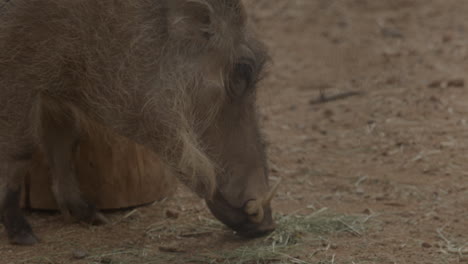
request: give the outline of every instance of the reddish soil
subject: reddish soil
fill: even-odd
[[[304,254],[296,256],[303,261],[285,263],[419,263],[423,264],[468,263],[468,86],[465,82],[468,76],[468,2],[457,0],[248,0],[248,4],[255,23],[270,49],[274,62],[260,89],[260,109],[272,165],[272,178],[283,177],[284,181],[273,204],[275,212],[285,214],[306,214],[324,208],[340,214],[367,215],[366,229],[360,235],[338,234],[323,238],[335,246],[318,252],[321,245],[302,244]],[[201,263],[189,260],[201,252],[233,249],[247,243],[223,229],[205,224],[213,219],[201,201],[182,188],[175,197],[165,202],[130,211],[109,213],[113,224],[97,227],[64,223],[58,214],[33,213],[28,216],[36,232],[44,241],[35,247],[16,247],[8,244],[3,231],[0,232],[0,263]],[[172,208],[169,219],[162,208]],[[81,253],[90,254],[86,259],[77,259]],[[217,260],[210,263],[237,263]]]

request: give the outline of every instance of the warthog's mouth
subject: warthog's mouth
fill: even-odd
[[[252,222],[248,214],[246,213],[244,208],[238,208],[231,206],[223,196],[222,194],[217,191],[213,199],[209,201],[207,199],[206,203],[213,215],[227,226],[237,232],[237,234],[243,237],[250,238],[258,237],[266,235],[274,231],[276,226],[273,221],[271,209],[269,205],[268,205],[263,208],[264,214],[262,221],[256,222]]]
[[[258,224],[247,221],[242,225],[236,228],[233,228],[240,236],[248,238],[254,238],[264,236],[269,234],[275,230],[276,226],[272,218],[271,210],[269,207],[266,213],[265,218],[265,219],[262,223]]]

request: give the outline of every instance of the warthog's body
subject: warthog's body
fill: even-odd
[[[62,212],[82,220],[97,222],[105,220],[94,208],[82,198],[76,182],[72,158],[75,144],[89,127],[88,122],[92,120],[151,149],[161,156],[194,191],[206,199],[211,210],[220,220],[241,233],[253,236],[273,229],[269,199],[263,199],[268,192],[268,180],[263,146],[258,132],[255,108],[255,85],[265,60],[263,48],[254,38],[248,28],[243,8],[237,0],[13,0],[0,9],[0,212],[10,240],[14,243],[33,244],[37,240],[19,208],[20,184],[33,152],[39,147],[46,153],[53,177],[53,191]]]

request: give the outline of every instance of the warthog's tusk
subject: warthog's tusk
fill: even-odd
[[[261,201],[255,200],[249,200],[244,207],[244,211],[246,212],[248,216],[250,221],[254,223],[259,224],[263,221],[264,216],[264,212]]]
[[[282,180],[282,178],[280,178],[278,182],[277,182],[263,199],[259,200],[251,200],[246,203],[244,207],[244,209],[245,213],[249,216],[249,220],[254,223],[259,224],[263,222],[264,218],[264,212],[263,207],[268,206],[271,201],[277,192],[277,191]]]
[[[275,185],[274,185],[270,191],[263,200],[262,203],[263,206],[267,206],[271,201],[277,192],[280,184],[282,182],[282,178],[279,178],[279,179]]]

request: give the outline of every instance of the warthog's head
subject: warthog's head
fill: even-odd
[[[197,192],[206,199],[208,206],[215,217],[242,235],[250,237],[262,235],[274,230],[274,225],[270,203],[276,188],[270,188],[268,182],[268,171],[264,146],[258,127],[256,104],[256,87],[267,59],[265,48],[254,36],[248,25],[244,9],[239,0],[175,0],[171,9],[173,13],[169,20],[171,33],[178,43],[182,43],[185,55],[194,59],[201,76],[196,82],[194,90],[190,95],[192,106],[188,107],[192,118],[190,122],[196,128],[191,138],[196,138],[198,152],[194,150],[194,144],[186,147],[185,161],[189,161],[191,166],[185,164],[179,168],[190,168],[190,172],[184,171],[180,174],[204,174],[204,176],[194,175],[202,186]],[[214,192],[210,191],[210,183],[205,176],[213,171]]]

